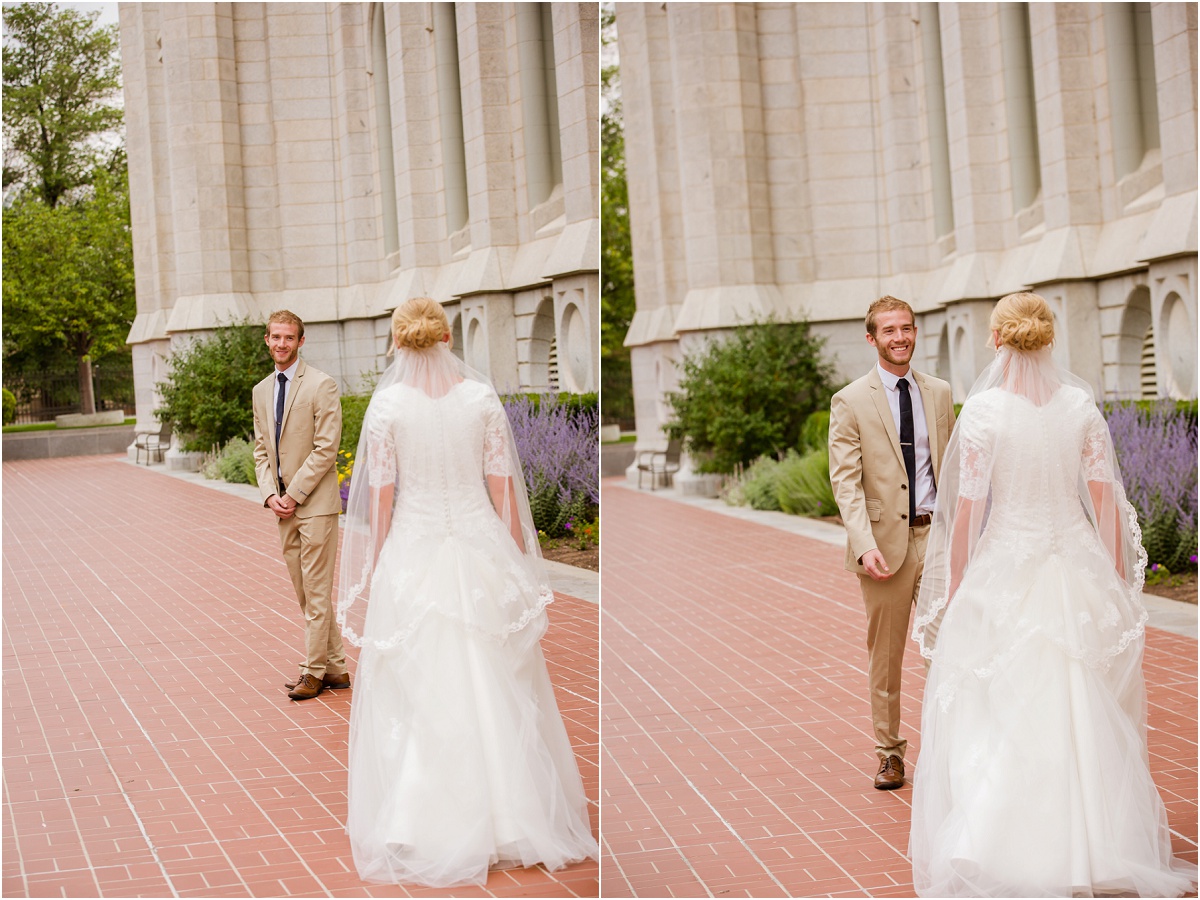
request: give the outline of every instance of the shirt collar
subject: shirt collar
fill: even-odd
[[[283,374],[287,376],[287,384],[291,386],[294,382],[300,359],[298,355],[296,359],[287,369],[283,370]],[[276,368],[274,376],[277,384],[280,371]]]
[[[877,370],[883,384],[889,391],[896,391],[898,383],[901,379],[901,377],[885,370],[877,363]],[[910,388],[918,388],[915,380],[911,366],[903,379],[910,383]]]

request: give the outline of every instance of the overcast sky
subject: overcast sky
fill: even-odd
[[[72,8],[87,13],[94,11],[100,11],[99,24],[104,25],[114,25],[118,24],[117,2],[105,3],[63,2],[55,4],[61,8]]]

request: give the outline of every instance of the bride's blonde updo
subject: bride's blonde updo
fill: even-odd
[[[1053,314],[1045,300],[1038,294],[1031,292],[1018,292],[1003,297],[993,309],[990,319],[990,329],[998,334],[1000,345],[1026,352],[1036,351],[1051,344],[1054,339],[1054,325]]]
[[[395,309],[392,316],[392,332],[396,347],[403,349],[423,350],[433,346],[442,341],[450,332],[449,322],[441,304],[429,298],[417,297],[408,300]]]

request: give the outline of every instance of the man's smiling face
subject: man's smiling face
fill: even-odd
[[[906,309],[881,312],[876,317],[876,327],[874,335],[868,333],[867,339],[876,349],[881,360],[897,368],[903,368],[909,365],[915,345],[917,329],[912,316]]]

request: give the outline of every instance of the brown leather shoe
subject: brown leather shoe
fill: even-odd
[[[324,686],[322,682],[311,675],[306,673],[301,678],[293,690],[290,691],[288,695],[292,700],[304,700],[313,698],[319,695],[324,690]]]
[[[350,677],[348,673],[344,673],[336,675],[326,673],[323,677],[322,682],[325,689],[342,689],[351,687]],[[290,691],[293,690],[300,681],[299,677],[291,682],[285,683],[285,688]]]
[[[898,756],[890,755],[881,764],[878,772],[874,780],[874,787],[883,790],[893,790],[902,787],[904,783],[904,767],[902,759]]]

